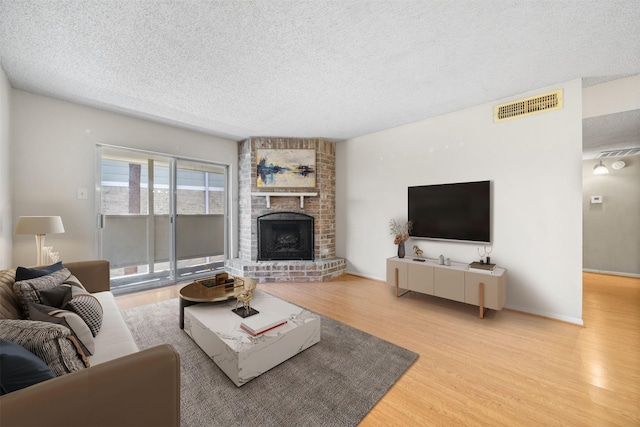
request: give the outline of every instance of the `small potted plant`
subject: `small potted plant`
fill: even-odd
[[[405,254],[405,247],[404,243],[409,239],[409,234],[412,228],[412,222],[408,221],[404,223],[400,223],[393,219],[389,221],[390,234],[394,236],[394,244],[398,245],[398,258],[404,258]]]

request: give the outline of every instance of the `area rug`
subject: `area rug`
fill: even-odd
[[[175,299],[122,311],[123,315],[140,349],[166,343],[172,344],[181,356],[181,427],[248,426],[356,426],[417,358],[418,354],[321,315],[321,341],[315,345],[238,388],[191,339],[179,326],[179,300]]]

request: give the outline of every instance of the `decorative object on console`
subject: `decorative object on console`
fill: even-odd
[[[444,257],[445,256],[441,255],[439,257],[439,265],[444,265],[445,263]]]
[[[398,244],[398,258],[404,258],[405,256],[405,246],[404,241],[400,241]]]
[[[487,263],[483,262],[473,262],[469,264],[468,269],[471,271],[492,272],[495,269],[496,265],[494,264]]]
[[[394,244],[398,245],[398,258],[404,258],[405,254],[405,250],[404,243],[408,240],[412,227],[412,222],[408,221],[403,224],[399,223],[394,219],[391,219],[389,223],[390,230],[390,234],[394,236]]]
[[[490,255],[492,251],[492,247],[490,245],[487,250],[487,245],[486,245],[482,247],[482,251],[481,253],[481,248],[478,248],[478,254],[480,257],[480,263],[484,263],[485,262],[484,258],[486,255],[487,259],[486,262],[489,263],[491,258],[487,256]]]
[[[451,262],[450,258],[446,258],[445,263],[445,265],[450,266],[451,266]]]
[[[256,187],[283,187],[312,188],[316,186],[316,176],[315,172],[316,156],[316,151],[313,149],[256,149],[257,176]]]
[[[415,254],[417,258],[413,260],[415,261],[419,261],[423,262],[424,261],[423,254],[423,250],[422,250],[416,245],[414,245],[413,248]]]
[[[18,218],[15,231],[16,234],[34,234],[36,239],[37,261],[37,265],[43,265],[43,247],[46,234],[52,234],[63,233],[65,232],[63,224],[60,216],[22,216]]]
[[[258,311],[250,307],[250,302],[253,296],[253,292],[257,286],[257,282],[251,279],[245,278],[244,281],[244,291],[237,295],[237,299],[235,307],[232,311],[241,317],[246,318],[254,315],[259,313]],[[239,310],[238,305],[241,301],[243,305]]]

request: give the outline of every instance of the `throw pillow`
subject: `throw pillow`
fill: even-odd
[[[29,319],[32,320],[48,322],[60,324],[69,328],[81,347],[83,353],[81,356],[84,361],[86,355],[92,355],[95,350],[95,344],[92,332],[82,318],[77,314],[73,312],[31,302],[29,311],[30,315]]]
[[[23,317],[21,305],[19,299],[15,293],[13,286],[15,282],[15,269],[11,269],[7,270],[0,270],[0,318],[9,319],[18,319]]]
[[[0,394],[4,394],[24,388],[55,377],[54,373],[51,370],[40,358],[23,347],[10,341],[0,339]]]
[[[77,348],[74,344],[75,338],[70,334],[70,330],[64,326],[45,322],[16,319],[0,319],[0,338],[13,342],[29,350],[45,362],[57,377],[58,376],[85,368],[85,365],[78,353]]]
[[[16,281],[25,280],[36,278],[47,275],[53,272],[60,270],[64,268],[61,261],[41,269],[17,267],[16,272]]]
[[[72,297],[72,291],[71,286],[63,283],[62,285],[53,288],[41,290],[37,292],[40,302],[45,305],[52,307],[60,308],[67,304]],[[32,304],[36,303],[30,303],[30,309]]]
[[[53,288],[41,290],[37,292],[41,303],[52,307],[61,308],[65,306],[74,295],[85,294],[89,294],[79,280],[74,275],[70,275],[61,285]]]
[[[84,288],[79,280],[74,275],[70,275],[58,286],[37,290],[35,297],[38,301],[31,301],[25,311],[30,319],[29,311],[33,304],[41,303],[44,305],[74,312],[85,322],[91,332],[92,336],[96,336],[101,327],[103,318],[103,310],[99,301]]]
[[[62,269],[37,278],[18,281],[14,283],[13,288],[20,301],[25,317],[28,317],[28,309],[30,303],[41,303],[38,291],[44,290],[53,288],[60,285],[71,276],[69,270],[65,268]]]
[[[92,295],[87,293],[85,294],[73,295],[72,299],[62,308],[70,310],[78,314],[86,323],[94,336],[96,336],[101,327],[103,318],[103,310],[99,301]]]
[[[85,291],[85,293],[89,293],[79,280],[78,278],[73,275],[71,275],[62,283],[73,286],[80,289],[81,290]]]

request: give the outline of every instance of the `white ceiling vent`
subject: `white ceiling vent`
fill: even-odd
[[[554,110],[562,108],[562,90],[558,90],[553,92],[499,105],[494,108],[494,122],[499,122],[511,119]]]
[[[605,151],[600,152],[596,158],[601,158],[618,157],[629,156],[633,155],[640,154],[640,148],[627,148],[629,149],[624,149]]]

